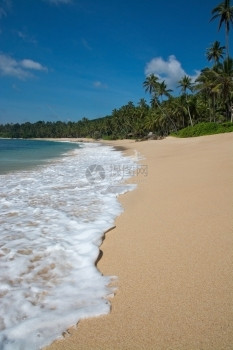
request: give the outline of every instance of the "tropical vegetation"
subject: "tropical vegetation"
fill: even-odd
[[[39,121],[35,123],[13,124],[0,125],[0,137],[30,138],[35,137],[43,138],[48,137],[85,137],[110,139],[127,138],[144,139],[149,133],[156,137],[161,137],[171,134],[183,137],[222,132],[232,131],[233,119],[233,60],[230,56],[229,37],[231,27],[233,23],[233,7],[230,0],[224,0],[212,10],[211,20],[219,19],[218,30],[224,25],[225,29],[225,46],[218,41],[214,41],[206,51],[206,58],[211,66],[203,68],[198,76],[194,81],[189,75],[184,75],[177,83],[177,88],[181,91],[178,97],[168,87],[165,80],[161,81],[159,77],[154,74],[148,75],[142,85],[150,97],[150,104],[143,97],[136,106],[131,100],[125,105],[112,111],[111,115],[93,120],[83,118],[76,122],[49,122]]]
[[[189,137],[193,137],[207,135],[217,134],[222,133],[233,132],[233,124],[230,122],[222,123],[220,124],[212,122],[207,122],[205,123],[199,123],[193,126],[194,127],[189,126],[185,128],[178,131],[174,136],[177,136],[181,138]]]

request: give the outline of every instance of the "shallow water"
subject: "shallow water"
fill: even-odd
[[[40,140],[11,139],[0,139],[0,174],[3,174],[19,170],[23,170],[35,167],[35,166],[47,163],[50,160],[60,156],[65,153],[73,149],[81,147],[79,143],[63,142],[59,142]]]
[[[0,176],[0,338],[1,350],[35,350],[49,344],[63,333],[69,327],[76,324],[81,318],[109,313],[110,305],[107,296],[114,293],[114,289],[108,286],[114,276],[102,276],[95,265],[104,232],[112,226],[117,215],[123,211],[117,199],[117,195],[133,189],[135,185],[123,185],[123,181],[131,176],[136,166],[134,161],[109,147],[95,144],[83,144],[82,148],[73,150],[45,165],[24,171],[18,171]]]

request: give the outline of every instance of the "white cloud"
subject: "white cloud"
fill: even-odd
[[[21,61],[18,61],[8,55],[0,54],[0,74],[6,76],[10,76],[18,78],[23,80],[27,78],[33,77],[33,74],[29,71],[32,70],[43,71],[47,71],[47,68],[43,66],[39,63],[29,59],[25,59]]]
[[[20,63],[23,68],[28,69],[43,71],[47,71],[47,68],[43,66],[39,63],[29,59],[25,59],[20,62]]]
[[[196,82],[195,81],[201,73],[201,72],[202,71],[198,70],[193,71],[196,73],[193,75],[188,75],[191,77],[192,81],[192,82]]]
[[[31,77],[31,73],[28,72],[23,69],[17,61],[9,56],[3,55],[1,53],[0,58],[0,71],[1,75],[8,76],[13,76],[18,78],[19,79],[24,79],[30,77]]]
[[[178,84],[178,81],[184,77],[184,75],[188,75],[182,67],[181,63],[178,61],[174,55],[170,55],[167,61],[166,61],[161,57],[157,57],[153,58],[149,63],[148,62],[145,68],[145,74],[147,75],[154,74],[159,77],[160,81],[165,80],[166,83],[169,88],[176,88]],[[190,77],[194,80],[198,76],[199,72],[195,70],[195,75]]]

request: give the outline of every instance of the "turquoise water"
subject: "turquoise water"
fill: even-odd
[[[63,142],[59,142],[39,140],[33,140],[11,139],[0,139],[0,174],[5,174],[14,171],[26,169],[35,167],[35,166],[43,164],[52,159],[60,156],[65,153],[69,151],[80,147],[78,143]]]

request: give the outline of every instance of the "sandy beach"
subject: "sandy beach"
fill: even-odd
[[[138,142],[132,140],[112,141],[111,145],[126,147],[126,154],[132,155],[140,154],[144,158],[139,162],[147,168],[147,173],[140,173],[130,181],[138,184],[137,189],[119,197],[125,212],[116,221],[116,228],[107,233],[101,248],[103,255],[97,266],[103,274],[118,277],[116,295],[111,299],[112,309],[109,315],[83,320],[76,327],[69,330],[70,335],[53,343],[47,350],[133,350],[137,349],[156,350],[233,350],[233,133],[186,139],[178,139],[169,137],[163,140]]]

